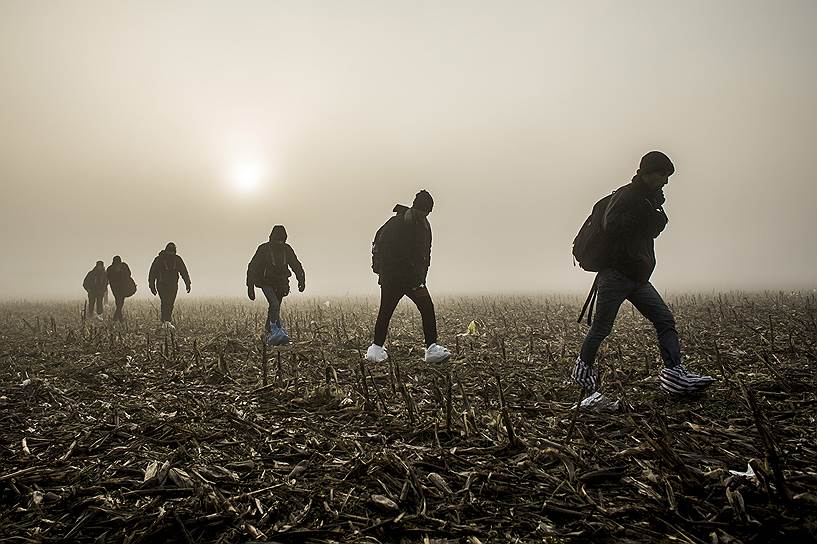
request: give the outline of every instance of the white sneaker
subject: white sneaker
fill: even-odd
[[[385,362],[388,358],[388,354],[386,350],[383,346],[379,346],[373,343],[367,350],[365,360],[374,363],[381,363]]]
[[[451,352],[446,348],[435,343],[426,348],[424,359],[426,363],[436,363],[443,362],[447,360],[451,357]]]
[[[613,412],[618,411],[619,405],[619,401],[613,401],[606,397],[604,395],[597,391],[580,402],[581,408],[596,411],[606,411]],[[574,404],[573,409],[577,408]]]
[[[163,322],[161,327],[166,330],[175,331],[176,329],[174,325],[170,322],[168,321],[164,321],[166,322]]]
[[[102,322],[104,321],[104,319],[103,315],[99,314],[97,314],[96,317],[97,321]]]

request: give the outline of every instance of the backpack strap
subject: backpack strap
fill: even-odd
[[[592,285],[578,318],[576,323],[581,323],[586,312],[587,314],[587,322],[588,326],[592,325],[592,316],[598,291],[598,274],[597,274]]]

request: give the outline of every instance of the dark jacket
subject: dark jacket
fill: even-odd
[[[132,295],[136,292],[136,284],[133,283],[130,268],[126,262],[120,261],[109,266],[107,271],[108,275],[108,282],[115,297],[128,297]]]
[[[425,214],[399,204],[392,210],[396,213],[376,233],[372,248],[372,270],[379,275],[379,283],[399,284],[409,288],[425,285],[431,258],[432,230]]]
[[[104,268],[99,268],[95,267],[87,273],[83,282],[83,287],[89,294],[102,295],[107,292],[108,280],[106,272]]]
[[[289,279],[293,271],[299,283],[305,283],[305,273],[303,267],[291,246],[282,240],[272,240],[258,246],[257,250],[248,265],[246,282],[247,286],[268,287],[281,287],[289,284]]]
[[[652,191],[636,177],[631,183],[622,187],[615,191],[605,213],[603,226],[611,245],[611,267],[637,282],[643,283],[648,281],[656,265],[654,240],[664,229],[669,221],[663,209],[664,196],[662,190]]]
[[[177,284],[180,276],[185,283],[186,287],[190,288],[191,282],[189,274],[183,259],[175,253],[162,249],[154,260],[150,268],[148,281],[151,288],[155,288],[157,284],[166,285],[170,285]]]
[[[107,276],[111,290],[115,296],[128,292],[131,288],[131,271],[126,262],[120,262],[115,264],[111,264],[106,270]]]

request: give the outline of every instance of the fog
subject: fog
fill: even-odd
[[[0,5],[0,298],[83,297],[82,278],[97,260],[120,255],[130,266],[144,296],[151,259],[172,239],[190,268],[194,296],[243,296],[247,261],[275,224],[284,224],[307,273],[307,295],[375,294],[378,284],[370,268],[371,240],[396,203],[409,204],[418,189],[428,189],[437,202],[430,218],[435,238],[428,286],[433,293],[507,293],[587,290],[593,278],[572,264],[571,241],[595,201],[631,179],[642,154],[654,148],[668,153],[677,167],[666,190],[669,225],[657,242],[658,267],[652,280],[661,291],[815,288],[817,77],[817,3],[812,1],[354,2],[38,2],[5,0]]]

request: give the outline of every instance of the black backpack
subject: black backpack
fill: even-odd
[[[274,244],[270,242],[269,253],[269,259],[265,266],[264,277],[271,278],[278,278],[287,277],[288,268],[287,251],[284,243],[278,247]]]
[[[610,265],[610,241],[603,229],[604,216],[614,192],[599,200],[593,207],[592,211],[583,224],[573,242],[573,247],[572,251],[574,260],[585,271],[597,272]]]
[[[610,240],[603,229],[604,217],[614,192],[596,202],[590,214],[583,224],[573,242],[573,251],[574,263],[578,263],[582,269],[593,272],[598,272],[610,265]],[[587,324],[591,326],[593,310],[595,303],[598,285],[598,275],[592,286],[580,313],[577,321],[581,322],[586,312],[587,315]]]

